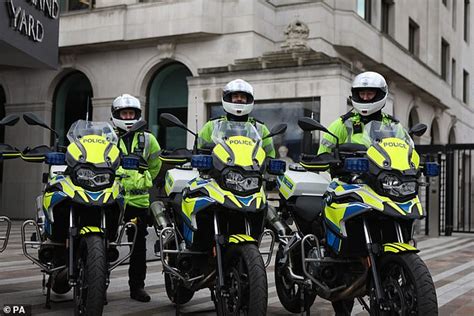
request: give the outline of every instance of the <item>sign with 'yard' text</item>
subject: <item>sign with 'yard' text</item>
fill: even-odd
[[[6,3],[10,19],[10,24],[11,28],[35,42],[42,42],[45,36],[47,36],[45,28],[42,22],[38,19],[37,15],[41,14],[49,19],[56,20],[59,16],[60,9],[58,0],[7,0]]]

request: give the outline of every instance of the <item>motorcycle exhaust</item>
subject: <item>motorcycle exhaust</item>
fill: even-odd
[[[271,227],[276,231],[279,236],[286,236],[291,230],[289,226],[279,217],[275,208],[274,206],[268,205],[267,214],[267,220]]]
[[[154,224],[155,228],[160,231],[167,227],[172,227],[171,223],[169,219],[164,212],[165,208],[162,202],[160,201],[156,201],[152,203],[150,207]]]
[[[64,294],[70,291],[71,287],[69,283],[67,272],[66,268],[59,270],[53,272],[50,277],[51,277],[51,288],[55,293],[60,294]]]

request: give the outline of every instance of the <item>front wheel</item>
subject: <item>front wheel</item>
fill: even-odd
[[[256,245],[248,242],[243,244],[231,245],[226,251],[224,259],[224,287],[221,292],[220,298],[216,301],[217,315],[266,315],[268,298],[268,289],[267,278],[264,263],[261,255]]]
[[[434,284],[428,268],[419,256],[414,253],[395,254],[389,253],[383,257],[380,261],[378,269],[380,274],[380,279],[381,285],[384,291],[385,301],[390,309],[390,312],[381,312],[376,303],[374,295],[371,295],[371,308],[372,314],[377,315],[438,315],[437,299]],[[372,289],[371,293],[375,293],[374,289]]]
[[[77,283],[74,288],[75,315],[85,315],[89,316],[102,315],[106,294],[107,263],[106,258],[105,244],[102,235],[87,235],[81,238],[79,250],[77,258],[77,268],[78,274]]]

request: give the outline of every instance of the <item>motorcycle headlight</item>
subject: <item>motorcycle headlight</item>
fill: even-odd
[[[73,175],[73,177],[75,184],[89,190],[98,190],[109,186],[113,184],[114,178],[112,173],[106,172],[102,172],[93,170],[89,168],[83,167],[79,167],[81,168],[76,169]]]
[[[239,172],[231,170],[223,175],[223,183],[226,188],[232,191],[239,193],[249,193],[254,192],[259,190],[261,186],[261,178],[257,175],[244,175]]]
[[[401,197],[413,195],[417,193],[417,181],[402,181],[397,177],[393,175],[387,175],[381,179],[381,186],[385,192],[389,194],[397,197]]]

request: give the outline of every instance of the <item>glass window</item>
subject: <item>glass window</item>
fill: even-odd
[[[357,0],[356,5],[356,11],[359,16],[360,16],[369,23],[371,23],[371,0]]]
[[[442,38],[441,45],[441,76],[443,80],[447,81],[448,79],[448,70],[449,64],[448,66],[449,60],[449,46],[448,42],[443,39]]]
[[[457,3],[456,1],[458,0],[453,0],[452,5],[452,27],[455,31],[456,29],[456,15],[457,7]]]
[[[89,9],[93,8],[95,4],[95,0],[59,0],[60,8],[61,12],[65,12],[72,11]]]
[[[463,102],[467,104],[469,103],[469,90],[470,84],[469,73],[465,70],[463,70]]]
[[[409,21],[409,43],[408,48],[410,52],[411,53],[417,56],[419,55],[419,41],[420,43],[419,36],[419,27],[417,23],[415,22],[410,18]]]
[[[382,33],[388,34],[393,36],[394,22],[394,4],[393,0],[383,0],[382,3],[381,25],[381,29]]]
[[[469,42],[470,30],[470,0],[464,0],[464,41]]]
[[[454,59],[452,59],[451,68],[451,84],[452,96],[455,97],[456,95],[456,60]]]
[[[319,97],[312,99],[283,100],[257,101],[251,115],[264,123],[270,129],[280,123],[286,123],[288,126],[287,131],[282,135],[275,136],[273,139],[275,148],[278,157],[278,149],[283,146],[288,148],[287,156],[294,161],[299,161],[299,157],[302,152],[315,154],[319,146],[319,132],[303,132],[298,126],[297,122],[299,117],[311,117],[318,121],[320,118],[320,100]],[[209,118],[226,115],[220,103],[219,104],[209,104]]]

